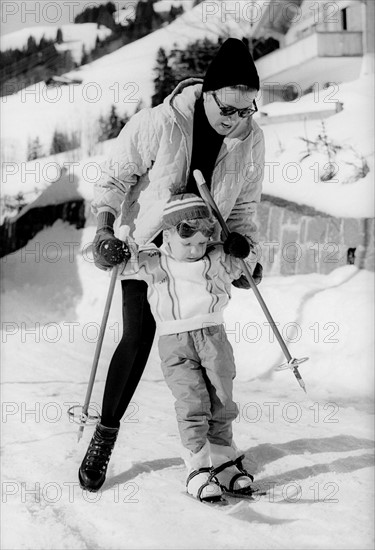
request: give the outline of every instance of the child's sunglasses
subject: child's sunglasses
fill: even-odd
[[[184,239],[189,238],[196,234],[197,232],[201,232],[205,237],[210,237],[212,233],[208,231],[203,228],[195,228],[185,222],[180,222],[176,227],[176,229],[180,237]]]

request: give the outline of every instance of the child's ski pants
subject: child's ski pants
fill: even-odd
[[[215,325],[187,332],[162,336],[159,340],[159,350],[164,377],[176,400],[175,405],[179,430],[183,446],[195,454],[201,449],[207,440],[214,444],[230,446],[232,442],[232,423],[238,414],[238,408],[232,398],[233,382],[235,375],[235,366],[232,347],[227,338],[223,325]]]

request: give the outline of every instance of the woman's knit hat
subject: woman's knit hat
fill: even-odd
[[[260,90],[260,83],[258,73],[255,64],[248,48],[241,40],[234,38],[228,38],[222,45],[215,57],[211,62],[206,72],[204,79],[202,91],[212,91],[241,84],[255,90]]]
[[[165,227],[172,227],[177,226],[180,222],[189,220],[209,218],[211,213],[209,208],[201,198],[194,194],[190,193],[186,193],[182,194],[174,195],[168,200],[163,212],[163,222]]]

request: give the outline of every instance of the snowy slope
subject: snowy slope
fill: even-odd
[[[194,0],[158,0],[154,5],[153,7],[155,12],[169,12],[172,7],[183,7],[184,11],[188,11],[194,7]]]
[[[69,404],[83,401],[109,281],[108,275],[93,267],[88,249],[95,229],[78,230],[58,222],[3,262],[2,329],[2,400],[3,404],[2,435],[2,547],[8,550],[23,548],[53,549],[214,548],[286,548],[369,549],[373,547],[373,420],[371,403],[373,387],[373,274],[347,266],[328,275],[306,275],[286,278],[276,277],[264,279],[260,289],[294,356],[310,355],[310,361],[299,368],[309,390],[306,397],[289,371],[275,372],[273,368],[283,360],[277,344],[271,341],[262,313],[251,292],[233,289],[233,298],[226,314],[226,327],[235,351],[238,373],[235,383],[235,397],[241,413],[234,425],[236,443],[245,451],[245,463],[259,481],[282,485],[285,500],[278,504],[267,498],[228,510],[212,510],[182,495],[184,478],[172,397],[162,378],[157,352],[154,348],[141,383],[123,421],[105,485],[98,495],[82,493],[77,483],[77,472],[93,430],[87,427],[80,445],[76,443],[77,426],[69,422],[66,411]],[[120,287],[117,283],[92,400],[100,405],[108,363],[121,329]]]
[[[189,10],[171,24],[92,63],[70,74],[82,78],[82,84],[49,89],[42,82],[17,94],[6,97],[2,103],[2,157],[4,162],[2,170],[2,183],[3,193],[14,196],[22,183],[24,193],[30,193],[26,199],[31,202],[37,194],[31,190],[46,188],[50,179],[43,176],[43,167],[56,159],[45,158],[32,163],[24,163],[28,140],[38,136],[45,151],[49,150],[54,131],[58,129],[70,134],[78,130],[82,139],[82,149],[67,156],[84,165],[91,161],[98,131],[98,120],[101,114],[108,115],[111,105],[115,105],[119,114],[134,112],[141,100],[147,106],[153,93],[153,70],[157,51],[161,46],[168,50],[176,44],[183,46],[194,39],[208,37],[215,40],[220,36],[242,36],[248,32],[248,14],[242,11],[242,19],[236,3],[226,2],[224,18],[223,12],[201,4]],[[373,105],[374,85],[372,76],[364,76],[358,80],[305,96],[292,103],[276,103],[261,107],[261,111],[271,117],[275,115],[306,113],[306,119],[263,126],[266,142],[266,164],[264,192],[313,207],[334,216],[351,217],[374,217],[374,144]],[[337,166],[337,173],[331,181],[320,181],[329,164],[327,153],[321,143],[306,159],[307,148],[302,138],[317,142],[322,130],[322,120],[309,119],[308,114],[335,106],[337,101],[343,104],[344,110],[325,120],[325,130],[329,140],[341,148],[332,160]],[[79,181],[89,197],[92,192],[92,185]],[[359,179],[358,172],[363,163],[368,173]],[[261,114],[254,117],[262,124]],[[31,174],[37,166],[36,175]]]
[[[136,13],[136,7],[139,0],[133,0],[124,3],[124,5],[113,14],[114,20],[121,25],[126,26],[129,24],[129,21],[134,21]],[[194,0],[158,0],[153,4],[153,9],[155,13],[169,13],[172,7],[183,7],[184,11],[187,11],[193,8]]]
[[[29,27],[10,33],[3,35],[0,39],[0,51],[4,51],[8,49],[19,49],[21,50],[27,46],[28,37],[33,36],[38,45],[42,37],[49,40],[56,40],[57,29],[61,29],[63,37],[63,43],[55,47],[60,50],[67,49],[71,50],[74,59],[78,64],[81,61],[82,49],[84,45],[86,52],[92,51],[96,44],[96,38],[103,40],[111,34],[111,30],[101,25],[98,29],[97,23],[84,23],[82,24],[68,24],[52,26],[41,26]]]
[[[226,5],[228,13],[225,18],[219,9],[213,15],[206,16],[201,4],[183,14],[169,25],[158,30],[147,36],[68,74],[82,79],[82,84],[58,89],[49,89],[41,82],[7,98],[2,104],[2,149],[4,161],[25,161],[28,138],[34,138],[39,135],[41,142],[49,147],[55,127],[68,132],[79,130],[84,134],[89,134],[101,113],[108,114],[111,105],[115,104],[119,114],[132,114],[141,99],[145,105],[149,105],[154,92],[153,79],[157,51],[161,47],[169,50],[176,45],[183,47],[192,41],[207,37],[214,40],[221,36],[226,37],[231,36],[241,38],[248,33],[249,21],[239,16],[235,7],[237,2],[229,1]],[[234,6],[234,12],[229,10]]]

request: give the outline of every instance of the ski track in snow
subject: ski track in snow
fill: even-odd
[[[238,355],[238,376],[235,382],[235,400],[239,403],[240,414],[234,425],[235,441],[245,454],[244,464],[260,486],[272,486],[284,496],[280,502],[272,502],[272,495],[219,509],[198,503],[184,494],[185,472],[180,450],[172,397],[162,378],[156,346],[152,350],[148,366],[122,424],[119,437],[109,467],[106,483],[98,494],[86,493],[78,487],[77,471],[94,429],[86,426],[81,443],[76,442],[77,426],[66,416],[67,402],[83,403],[95,345],[78,334],[72,343],[65,332],[57,342],[21,340],[19,335],[8,336],[3,352],[4,368],[1,388],[3,407],[2,442],[3,487],[2,510],[2,545],[4,549],[71,549],[194,548],[201,549],[290,548],[369,549],[373,547],[373,501],[374,443],[372,410],[362,404],[369,397],[356,382],[358,376],[369,376],[362,361],[340,371],[341,381],[336,401],[331,400],[326,381],[327,374],[319,361],[319,344],[302,374],[312,395],[305,396],[288,372],[269,373],[279,354],[274,345],[233,343]],[[272,313],[288,309],[288,294],[291,318],[301,323],[314,312],[311,322],[328,308],[327,319],[334,319],[335,293],[347,304],[354,292],[356,300],[361,300],[360,290],[368,294],[374,277],[347,267],[326,276],[305,276],[265,279],[262,285]],[[56,278],[56,271],[38,269],[35,274],[32,262],[22,265],[22,282],[18,283],[16,265],[20,258],[15,254],[4,266],[4,292],[10,287],[13,291],[5,296],[4,319],[28,320],[51,320],[48,302],[34,302],[28,299],[31,292],[47,287],[49,299],[60,292],[65,279]],[[77,295],[74,299],[75,321],[80,322],[101,318],[109,277],[87,264],[79,254],[69,269],[78,275]],[[339,365],[351,365],[350,359],[361,336],[357,317],[348,318],[353,338],[342,346],[326,349],[327,362],[334,350]],[[113,338],[106,334],[92,401],[100,404],[105,381],[105,372],[114,348]],[[261,319],[252,295],[235,291],[227,316],[233,327],[240,310],[248,309],[255,320]],[[78,231],[59,223],[44,232],[51,242],[86,241],[89,230]],[[121,319],[118,285],[108,325]],[[304,340],[296,347],[304,353]],[[65,318],[57,311],[57,322]]]
[[[319,288],[312,290],[308,290],[301,298],[300,304],[296,312],[294,323],[299,324],[301,323],[304,315],[304,311],[308,302],[314,298],[319,294],[339,287],[344,285],[359,273],[359,269],[355,272],[350,274],[339,282],[331,285],[326,286],[323,288]],[[285,357],[281,352],[280,357],[273,367],[272,367],[264,374],[262,378],[265,379],[269,378],[271,374],[274,370],[274,368],[286,361]]]

